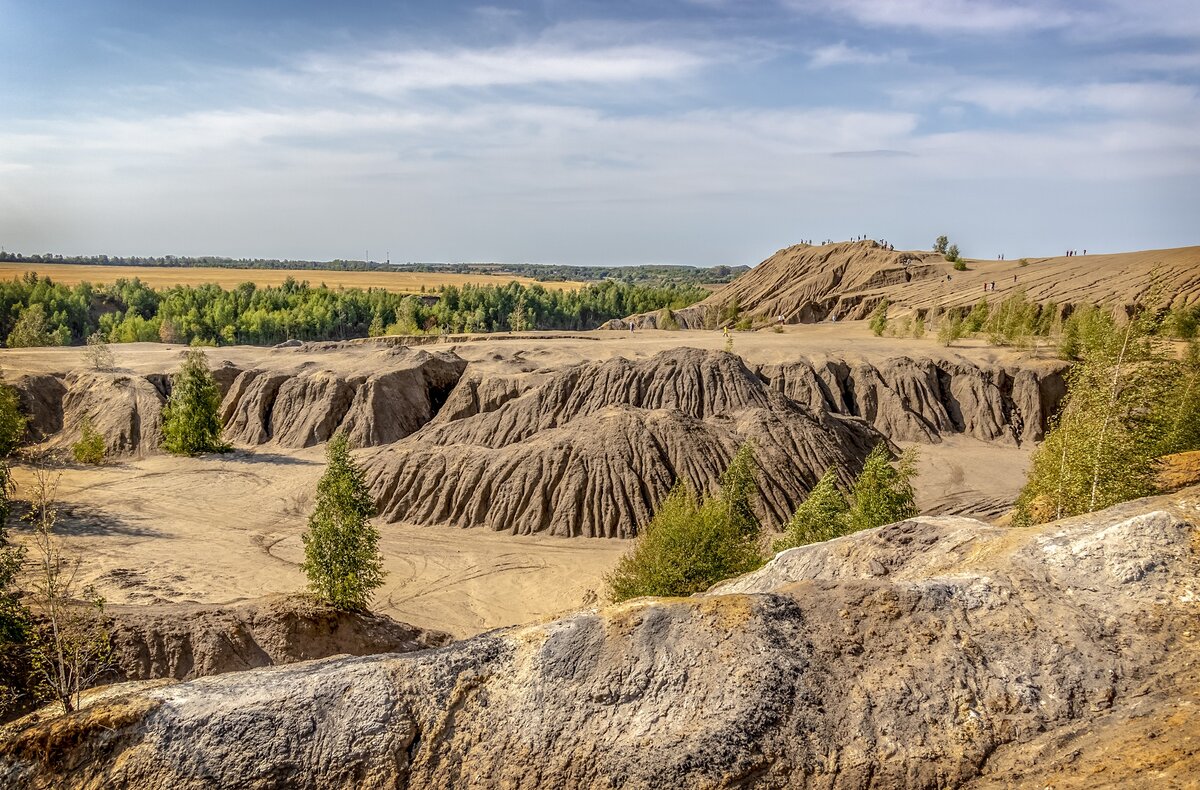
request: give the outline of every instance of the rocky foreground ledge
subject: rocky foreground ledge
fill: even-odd
[[[162,685],[117,688],[71,718],[17,721],[0,734],[0,784],[10,787],[680,787],[876,787],[1043,786],[1051,774],[1054,786],[1183,786],[1200,773],[1200,561],[1200,488],[1195,488],[1032,529],[1011,531],[960,518],[922,518],[783,553],[761,570],[689,599],[641,599],[415,653],[321,660]]]

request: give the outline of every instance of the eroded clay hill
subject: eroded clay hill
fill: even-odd
[[[543,384],[490,410],[435,425],[364,457],[369,482],[384,519],[485,527],[521,534],[540,532],[569,536],[630,537],[646,522],[677,479],[699,491],[711,490],[741,443],[752,440],[761,470],[758,477],[764,517],[777,523],[788,515],[826,469],[836,468],[848,482],[859,469],[866,454],[884,438],[863,421],[805,407],[773,390],[733,354],[680,348],[634,362],[622,358],[574,366],[549,377]]]
[[[740,357],[729,353],[679,347],[636,362],[621,358],[577,365],[530,381],[510,376],[478,379],[468,372],[446,403],[446,411],[420,432],[363,457],[373,492],[385,520],[480,527],[525,534],[542,532],[572,536],[630,537],[646,522],[677,479],[698,491],[711,490],[739,444],[752,440],[760,469],[761,516],[769,525],[782,525],[826,468],[835,468],[848,484],[871,447],[883,440],[931,442],[956,433],[1012,444],[1040,438],[1064,391],[1062,364],[1046,362],[1015,369],[976,366],[963,361],[899,358],[878,361],[827,359],[748,367]]]
[[[640,599],[543,623],[493,632],[437,650],[394,656],[328,659],[110,695],[65,720],[15,722],[0,736],[0,782],[12,787],[358,787],[764,788],[1026,786],[1126,786],[1131,783],[1183,786],[1200,771],[1198,625],[1200,488],[1035,528],[1012,531],[957,517],[921,518],[782,553],[761,570],[689,599]],[[1129,731],[1157,734],[1131,753],[1122,747]]]
[[[698,490],[711,490],[740,443],[753,440],[761,469],[762,517],[771,527],[782,524],[824,471],[832,466],[848,484],[869,449],[881,441],[935,443],[954,434],[1013,446],[1039,440],[1064,393],[1064,364],[1050,360],[986,361],[950,354],[915,356],[785,354],[779,362],[749,362],[732,353],[678,347],[641,357],[531,364],[520,347],[477,354],[470,365],[454,351],[317,344],[241,355],[233,348],[215,362],[214,374],[224,395],[221,411],[226,437],[239,447],[304,448],[322,443],[342,429],[358,448],[385,520],[571,536],[630,537],[645,523],[678,479]],[[61,374],[33,371],[14,377],[34,435],[63,450],[77,440],[86,419],[103,435],[111,458],[156,453],[172,367],[181,352],[169,352],[153,363],[107,373],[73,368]]]
[[[272,444],[285,448],[301,448],[323,443],[339,430],[346,431],[354,447],[390,443],[411,434],[433,418],[461,376],[467,362],[450,352],[387,348],[348,357],[348,362],[333,366],[304,358],[304,349],[269,366],[239,366],[231,362],[217,362],[212,370],[223,395],[221,414],[226,438],[240,445]],[[95,371],[78,369],[62,374],[38,373],[16,377],[12,382],[30,419],[29,429],[33,439],[47,439],[52,447],[66,448],[79,439],[85,419],[104,437],[109,456],[140,455],[156,451],[160,440],[162,409],[170,393],[170,369],[161,372]]]
[[[722,309],[734,304],[758,325],[783,319],[787,323],[809,323],[827,320],[865,319],[884,297],[899,307],[927,311],[935,307],[965,307],[984,297],[996,302],[1019,287],[1029,298],[1043,304],[1054,303],[1059,309],[1082,304],[1099,304],[1127,310],[1137,305],[1193,304],[1200,300],[1200,247],[1098,255],[1027,259],[1024,267],[1017,261],[969,261],[969,271],[958,271],[938,253],[918,251],[888,251],[872,240],[813,246],[801,244],[782,249],[700,303],[672,313],[680,328],[716,327]],[[662,313],[648,313],[610,322],[605,327],[621,330],[631,323],[644,328],[662,328]],[[996,283],[996,292],[984,292],[984,283]]]
[[[1014,444],[1041,440],[1066,391],[1066,363],[1050,360],[1028,360],[1021,366],[981,365],[954,358],[915,358],[899,356],[873,361],[824,357],[757,366],[756,371],[773,388],[813,410],[864,418],[891,440],[936,443],[945,435],[966,434],[982,440]]]

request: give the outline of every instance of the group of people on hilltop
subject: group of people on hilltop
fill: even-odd
[[[1068,250],[1066,253],[1066,257],[1073,257],[1078,256],[1079,252],[1075,250]],[[1084,249],[1081,254],[1086,256],[1088,250]]]
[[[800,244],[811,246],[821,246],[834,243],[833,239],[825,239],[818,245],[814,245],[813,239],[801,239]],[[882,240],[878,242],[879,246],[888,251],[894,251],[894,246]],[[849,240],[855,242],[865,241],[869,238],[865,235],[855,236]]]

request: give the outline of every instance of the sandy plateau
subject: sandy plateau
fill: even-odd
[[[303,588],[301,536],[323,465],[322,447],[289,448],[272,443],[240,447],[230,455],[185,459],[154,452],[119,458],[100,468],[66,465],[59,484],[61,528],[69,549],[86,559],[86,577],[112,603],[198,602],[216,603]],[[388,578],[375,600],[375,609],[414,625],[445,630],[458,637],[560,614],[603,597],[603,576],[629,544],[626,540],[515,534],[443,525],[380,522]],[[441,343],[425,348],[450,351],[468,361],[468,375],[525,379],[530,386],[573,364],[622,357],[637,361],[682,346],[716,351],[726,342],[718,331],[652,331],[491,336],[469,342]],[[1031,445],[981,441],[966,435],[952,435],[935,444],[920,443],[919,503],[925,512],[995,518],[1013,500],[1021,484]],[[1021,354],[970,344],[946,351],[931,340],[875,338],[860,323],[790,326],[783,332],[735,333],[733,350],[752,366],[826,357],[876,359],[900,356],[962,358],[977,364],[1017,364]],[[353,370],[381,348],[377,342],[324,350],[233,347],[210,350],[210,362],[216,367],[227,361],[242,368],[292,361],[342,371]],[[80,349],[0,350],[6,377],[83,369]],[[114,345],[118,368],[133,375],[174,369],[182,348],[156,344]],[[20,486],[29,484],[30,470],[20,467],[15,478]]]

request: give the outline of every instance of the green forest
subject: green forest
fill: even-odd
[[[613,281],[597,282],[577,291],[547,289],[540,285],[524,286],[515,282],[502,286],[445,286],[424,295],[403,295],[379,289],[337,289],[289,279],[277,287],[259,287],[247,282],[229,290],[211,284],[152,289],[135,278],[100,287],[85,282],[71,288],[28,272],[22,277],[0,283],[0,331],[8,347],[79,344],[98,332],[106,342],[164,342],[218,344],[272,344],[288,340],[337,340],[388,334],[479,333],[503,331],[592,329],[607,320],[641,312],[685,307],[709,295],[705,289],[691,285],[644,285]]]

